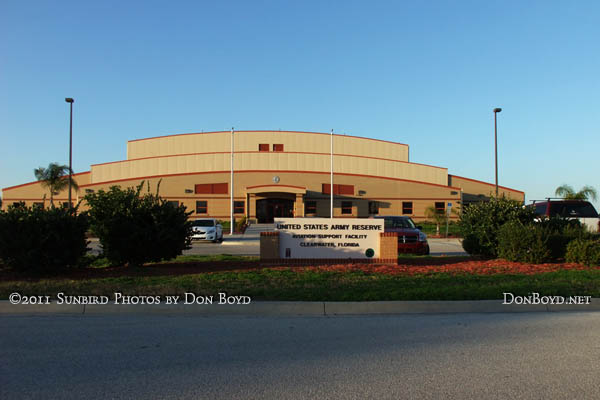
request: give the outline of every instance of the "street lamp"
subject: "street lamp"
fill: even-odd
[[[73,108],[74,98],[65,98],[65,101],[70,104],[70,122],[69,145],[69,170],[68,193],[68,197],[69,209],[73,208],[72,207],[72,198],[71,194],[72,178],[72,124]]]
[[[498,198],[498,161],[497,140],[497,113],[501,112],[503,110],[500,108],[494,108],[493,113],[494,111],[494,119],[495,141],[495,188],[496,198]]]

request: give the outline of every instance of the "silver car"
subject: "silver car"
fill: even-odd
[[[218,223],[216,219],[212,218],[201,218],[193,221],[192,230],[193,230],[191,238],[193,240],[205,240],[214,242],[214,243],[223,241],[223,235],[222,226]]]

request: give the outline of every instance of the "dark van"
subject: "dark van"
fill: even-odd
[[[535,201],[527,207],[533,207],[537,215],[548,217],[559,217],[573,219],[577,219],[592,232],[600,232],[600,220],[597,212],[593,205],[590,202],[582,200],[544,200],[542,201]]]

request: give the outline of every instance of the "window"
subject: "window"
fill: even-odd
[[[375,201],[370,201],[368,204],[369,214],[370,214],[374,215],[379,214],[379,202]]]
[[[408,214],[413,214],[413,203],[411,202],[402,202],[402,213],[403,215]]]
[[[341,206],[341,214],[352,214],[352,202],[350,201],[342,201]]]
[[[228,183],[216,183],[214,184],[195,184],[195,194],[228,194]]]
[[[207,214],[207,201],[196,201],[196,213],[199,214]]]
[[[445,203],[443,202],[435,202],[435,209],[437,213],[441,213],[442,215],[445,211]]]
[[[234,214],[244,214],[245,212],[245,202],[243,201],[234,201]]]
[[[316,214],[317,210],[317,208],[316,201],[306,201],[305,206],[305,214]]]
[[[541,203],[539,204],[535,204],[535,212],[539,215],[546,215],[547,205],[546,203]]]
[[[69,202],[67,201],[62,203],[62,207],[67,208],[69,208]]]
[[[177,208],[179,205],[179,201],[167,201],[167,203],[168,203],[175,208]]]
[[[354,195],[354,185],[343,185],[335,184],[333,185],[334,195]],[[330,183],[323,183],[322,186],[322,194],[330,194]]]
[[[269,144],[259,144],[259,151],[262,152],[268,152],[269,150]]]
[[[282,144],[273,144],[273,151],[276,152],[283,152],[284,150],[284,145]]]

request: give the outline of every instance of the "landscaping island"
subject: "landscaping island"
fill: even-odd
[[[472,300],[501,299],[506,291],[522,297],[534,292],[550,296],[583,296],[600,297],[600,267],[590,267],[573,263],[528,264],[497,259],[485,260],[472,257],[408,257],[399,259],[398,265],[348,264],[312,266],[261,267],[257,257],[228,256],[181,256],[171,262],[145,264],[140,267],[112,267],[103,259],[97,260],[88,268],[70,269],[51,275],[28,276],[6,268],[0,268],[0,299],[6,300],[11,293],[55,297],[60,291],[68,295],[111,295],[116,292],[132,296],[136,295],[151,296],[182,295],[186,292],[207,296],[225,292],[229,295],[250,296],[252,300],[289,301],[373,301],[396,300]]]

